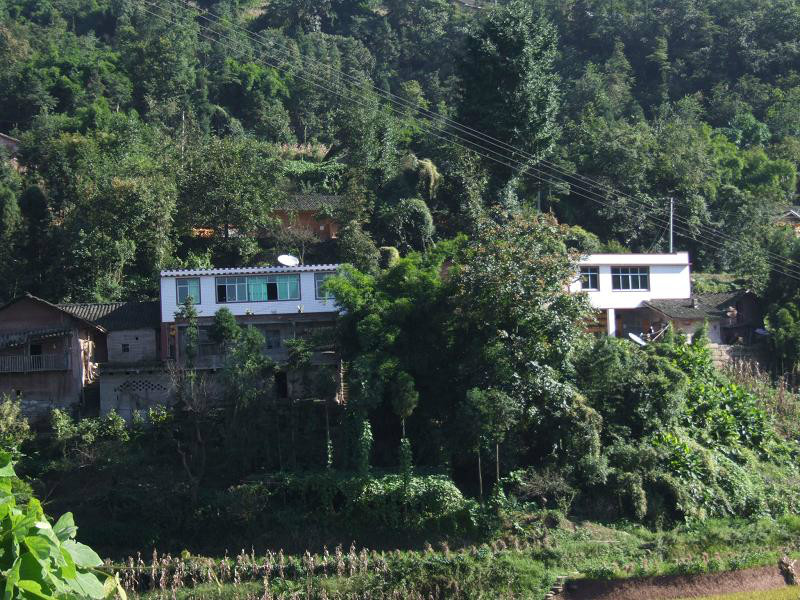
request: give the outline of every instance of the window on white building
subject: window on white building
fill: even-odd
[[[287,274],[285,275],[278,275],[256,276],[248,277],[248,300],[252,302],[273,301],[300,300],[300,292],[299,275],[295,274]]]
[[[580,275],[581,289],[593,291],[599,290],[599,267],[580,267]]]
[[[193,304],[201,304],[200,282],[200,278],[185,278],[183,279],[178,279],[176,283],[177,287],[177,299],[178,305],[182,305],[188,297],[191,297]]]
[[[316,299],[325,300],[332,298],[332,295],[322,289],[324,282],[336,274],[332,273],[315,273],[315,293]]]
[[[611,267],[612,281],[612,289],[616,291],[645,291],[649,290],[649,267]]]
[[[247,301],[247,277],[221,277],[216,279],[217,297],[217,302],[222,303],[243,302]]]
[[[216,281],[218,303],[282,301],[300,299],[300,283],[298,274],[283,274],[279,275],[273,275],[242,277],[219,277]]]

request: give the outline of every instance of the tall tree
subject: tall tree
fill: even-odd
[[[554,64],[557,53],[557,33],[552,24],[534,10],[531,3],[520,0],[513,0],[507,4],[490,8],[485,18],[470,29],[466,43],[466,49],[461,71],[463,86],[463,101],[460,108],[460,120],[471,127],[518,148],[538,158],[546,156],[552,149],[559,136],[557,117],[559,106],[559,78],[554,69]],[[492,165],[494,171],[509,175],[509,170]],[[516,159],[528,163],[527,158],[517,154]]]
[[[282,194],[280,186],[281,174],[275,148],[252,138],[210,138],[205,143],[193,147],[187,152],[185,165],[180,174],[178,212],[184,235],[191,236],[193,228],[214,230],[210,245],[217,263],[238,264],[251,260],[259,250],[258,238],[276,222],[273,211]]]

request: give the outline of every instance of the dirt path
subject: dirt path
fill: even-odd
[[[575,580],[567,582],[563,593],[556,597],[560,600],[660,600],[699,597],[741,592],[768,590],[785,586],[785,582],[776,565],[739,571],[687,576],[664,576],[615,580]]]

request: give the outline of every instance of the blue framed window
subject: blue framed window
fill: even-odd
[[[316,299],[321,300],[325,300],[330,299],[334,296],[328,292],[323,290],[323,286],[324,282],[335,275],[335,273],[315,273],[315,295]]]
[[[299,274],[281,274],[277,275],[220,277],[216,281],[218,303],[250,302],[285,301],[300,300],[300,283]]]
[[[201,297],[200,278],[184,278],[176,280],[177,294],[177,304],[182,306],[188,297],[191,297],[194,304],[201,304]]]
[[[219,277],[216,279],[217,299],[217,303],[226,303],[247,302],[247,278],[240,276],[232,276],[230,277]]]

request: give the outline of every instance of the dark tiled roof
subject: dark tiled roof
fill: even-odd
[[[728,308],[736,305],[737,300],[748,292],[742,290],[732,291],[734,292],[698,294],[689,299],[653,300],[644,304],[662,313],[671,318],[691,320],[717,320],[725,318]]]
[[[2,306],[0,306],[0,311],[1,311],[21,301],[26,300],[35,302],[66,314],[81,322],[87,326],[96,328],[104,332],[104,328],[99,324],[95,322],[87,320],[80,315],[66,310],[61,306],[57,305],[26,292],[25,294],[14,299]]]
[[[7,146],[12,146],[16,147],[20,144],[19,140],[10,136],[6,134],[0,133],[0,142]]]
[[[797,218],[797,215],[800,215],[800,206],[796,205],[789,205],[778,208],[774,212],[775,218],[779,220],[787,218]]]
[[[278,208],[282,210],[309,211],[316,211],[320,210],[324,207],[328,207],[332,208],[338,205],[341,201],[341,197],[336,195],[312,194],[291,194],[285,202],[280,204]]]
[[[134,302],[98,303],[66,304],[57,305],[63,310],[80,318],[101,326],[109,331],[134,329],[157,328],[160,322],[160,306],[158,301],[142,302]]]

